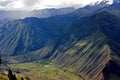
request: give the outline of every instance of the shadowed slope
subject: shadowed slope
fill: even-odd
[[[66,22],[68,21],[64,22],[64,21],[59,22],[59,20],[54,21],[56,20],[54,18],[53,20],[45,19],[46,20],[42,19],[42,20],[38,18],[28,18],[21,20],[17,20],[11,21],[4,25],[0,28],[0,48],[1,46],[0,50],[1,52],[0,54],[3,55],[8,55],[6,56],[11,55],[22,54],[37,50],[42,48],[48,45],[50,46],[55,44],[52,43],[63,34],[65,30],[69,27],[68,25],[71,25]],[[68,27],[64,28],[62,28],[67,25]],[[60,25],[57,25],[58,24]],[[64,26],[63,25],[64,23]],[[55,26],[56,25],[58,26]]]
[[[112,52],[117,49],[118,50],[114,43],[115,41],[116,45],[120,43],[119,40],[119,38],[117,39],[113,37],[119,37],[119,33],[118,31],[114,31],[114,29],[117,30],[120,28],[120,19],[115,16],[110,14],[107,12],[103,11],[90,17],[84,18],[84,19],[79,21],[72,25],[71,29],[62,37],[60,38],[60,42],[56,43],[55,50],[53,51],[54,53],[51,58],[52,59],[58,64],[65,68],[67,67],[71,70],[72,68],[72,71],[77,73],[86,80],[99,80],[103,79],[103,76],[102,71],[111,58],[113,61],[114,59],[110,56],[115,54],[112,53]],[[119,53],[115,52],[117,54],[116,56],[118,62],[119,62],[120,57],[118,56],[117,55],[119,55]],[[112,30],[111,31],[111,32],[108,31]],[[112,39],[112,43],[111,41]],[[110,34],[112,35],[109,35]]]

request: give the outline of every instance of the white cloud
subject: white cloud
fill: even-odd
[[[15,10],[19,10],[17,9],[22,10],[26,10],[39,9],[50,8],[54,8],[69,7],[78,7],[86,5],[94,2],[101,1],[103,0],[0,0],[0,8],[4,9]],[[109,0],[111,1],[113,0]]]
[[[13,8],[20,8],[24,7],[24,5],[22,1],[18,0],[19,1],[14,1],[13,6]]]

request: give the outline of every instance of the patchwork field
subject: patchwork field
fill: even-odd
[[[29,62],[31,63],[28,62],[26,63],[13,64],[9,64],[10,67],[16,69],[14,68],[18,69],[22,70],[23,69],[28,71],[24,72],[24,70],[22,74],[22,72],[20,73],[16,73],[15,71],[15,73],[19,80],[21,77],[26,77],[26,76],[30,78],[32,80],[83,80],[81,79],[77,76],[74,74],[67,71],[63,70],[60,69],[55,67],[53,63],[46,64],[42,64],[37,62]]]

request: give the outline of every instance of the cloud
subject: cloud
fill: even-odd
[[[23,0],[24,7],[25,6],[30,7],[35,5],[41,0]]]
[[[0,3],[1,6],[4,7],[8,5],[14,1],[11,0],[5,0],[7,1],[1,0]]]
[[[101,1],[103,0],[49,0],[51,1],[47,0],[41,0],[41,2],[38,6],[39,9],[43,8],[41,7],[48,8],[55,8],[68,7],[75,7],[76,8],[84,6],[94,2]]]
[[[75,5],[77,5],[81,6],[83,4],[79,2],[81,1],[79,0],[73,0],[75,1],[71,0],[51,0],[49,3],[48,0],[43,0],[45,1],[41,2],[41,5],[43,5],[48,8],[53,8],[54,7],[58,8],[63,7],[73,7],[71,6],[75,7]]]
[[[54,8],[69,7],[75,7],[76,8],[87,5],[88,4],[99,1],[103,1],[101,0],[0,0],[0,8],[7,10],[28,10],[39,9],[50,8]],[[109,0],[111,1],[113,0]]]

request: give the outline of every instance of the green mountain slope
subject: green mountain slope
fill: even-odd
[[[66,67],[74,72],[78,74],[86,80],[99,80],[103,79],[103,75],[104,75],[102,72],[104,68],[109,62],[109,60],[111,60],[115,61],[115,63],[120,61],[119,53],[117,53],[120,49],[116,46],[119,46],[119,31],[118,31],[120,27],[120,19],[113,15],[105,11],[104,11],[87,18],[86,18],[81,21],[76,22],[71,28],[64,36],[60,38],[60,42],[56,43],[57,46],[53,47],[57,50],[53,50],[53,54],[51,58],[51,59],[55,61],[55,63],[61,65],[61,67]],[[114,31],[115,29],[116,31]],[[115,52],[116,50],[117,52]],[[114,58],[113,56],[114,54]]]
[[[0,49],[1,53],[0,54],[3,56],[7,56],[20,62],[34,61],[43,60],[51,61],[56,64],[57,67],[61,68],[65,71],[67,71],[75,74],[84,80],[110,80],[115,78],[119,79],[120,77],[120,45],[120,20],[119,15],[114,14],[113,12],[117,10],[118,12],[116,13],[119,13],[119,9],[113,8],[116,6],[111,5],[101,9],[99,8],[90,8],[90,6],[88,6],[84,9],[80,10],[78,9],[74,14],[72,13],[65,15],[56,16],[48,18],[41,18],[43,19],[35,18],[26,18],[21,20],[17,20],[11,21],[1,27],[0,28]],[[93,11],[88,12],[89,10],[90,9]]]
[[[14,21],[10,22],[2,27],[1,27],[0,31],[1,35],[0,37],[1,53],[3,56],[6,55],[10,56],[11,55],[17,55],[17,57],[13,58],[21,62],[27,61],[42,60],[51,60],[61,68],[69,71],[70,72],[74,73],[80,77],[86,80],[100,80],[104,78],[107,80],[106,78],[108,78],[109,74],[119,75],[119,66],[120,62],[119,51],[119,43],[120,45],[119,38],[120,35],[119,30],[120,22],[120,18],[105,11],[101,11],[103,12],[98,12],[98,13],[91,16],[85,17],[79,20],[74,21],[72,25],[64,21],[58,22],[61,18],[56,22],[54,22],[55,19],[56,21],[56,18],[52,18],[53,22],[49,18],[47,21],[43,19],[43,20],[36,18],[28,18],[21,20]],[[118,72],[114,71],[116,66],[118,66]],[[108,69],[110,69],[110,73],[106,75]],[[58,23],[60,23],[58,26],[54,26]],[[63,28],[66,24],[67,28]],[[109,62],[113,60],[113,63]],[[64,26],[61,25],[64,23]],[[107,64],[110,63],[110,65]],[[48,26],[49,23],[49,28]],[[113,64],[115,63],[116,65]],[[113,68],[114,70],[111,69]]]
[[[60,22],[60,19],[57,20],[53,18],[51,19],[42,19],[42,20],[38,18],[28,18],[21,20],[17,20],[11,21],[4,25],[0,28],[0,44],[1,48],[0,49],[1,53],[0,53],[2,56],[7,55],[7,56],[14,55],[22,54],[27,53],[43,48],[47,46],[47,45],[51,47],[51,46],[55,44],[53,42],[58,38],[65,32],[67,28],[69,28],[69,24],[70,25],[68,22],[70,21],[64,21],[64,20]],[[68,27],[64,28],[62,27],[66,26],[68,26]],[[62,25],[64,24],[64,26]]]

